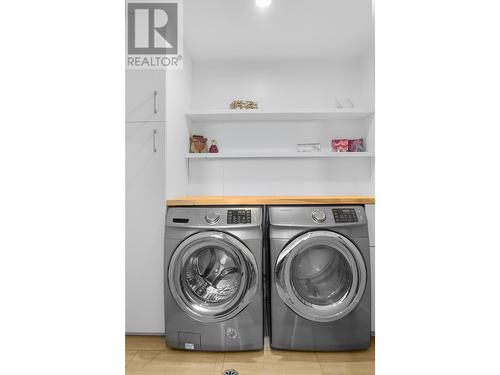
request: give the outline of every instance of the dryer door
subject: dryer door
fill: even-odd
[[[255,258],[249,249],[238,239],[225,233],[213,231],[207,231],[190,236],[179,245],[172,256],[168,269],[168,281],[171,294],[179,306],[191,317],[202,322],[219,322],[233,317],[246,307],[254,298],[257,288],[257,266]]]
[[[357,248],[349,239],[337,233],[328,231],[312,231],[299,236],[285,247],[278,256],[275,272],[277,290],[282,300],[297,314],[309,320],[320,322],[331,322],[342,318],[355,308],[362,296],[366,287],[367,273],[365,264],[361,254]]]

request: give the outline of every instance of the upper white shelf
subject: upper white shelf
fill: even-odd
[[[255,110],[195,110],[189,111],[185,114],[188,119],[197,122],[230,121],[273,121],[283,120],[287,121],[296,120],[354,120],[366,118],[374,114],[374,111],[366,108],[313,108],[311,109],[297,109],[275,110],[263,110],[259,109]]]

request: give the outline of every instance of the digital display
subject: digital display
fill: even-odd
[[[250,224],[251,222],[251,210],[228,210],[227,215],[227,224]]]
[[[354,209],[332,209],[335,222],[338,223],[345,223],[358,222],[358,219],[356,213]]]

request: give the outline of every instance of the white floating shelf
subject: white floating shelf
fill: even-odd
[[[374,114],[374,111],[366,108],[316,108],[312,109],[298,109],[276,110],[263,110],[259,109],[255,110],[196,110],[188,111],[185,116],[195,122],[233,121],[282,121],[305,120],[354,120],[366,118]]]
[[[370,152],[333,152],[329,150],[328,151],[318,152],[290,152],[286,153],[270,152],[264,152],[260,153],[254,152],[226,153],[190,153],[186,154],[186,158],[191,159],[224,159],[247,158],[374,158],[374,154]]]

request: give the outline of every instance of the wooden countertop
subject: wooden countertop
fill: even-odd
[[[375,197],[371,196],[187,196],[175,199],[167,200],[167,206],[197,206],[220,205],[309,205],[332,204],[375,204]]]

